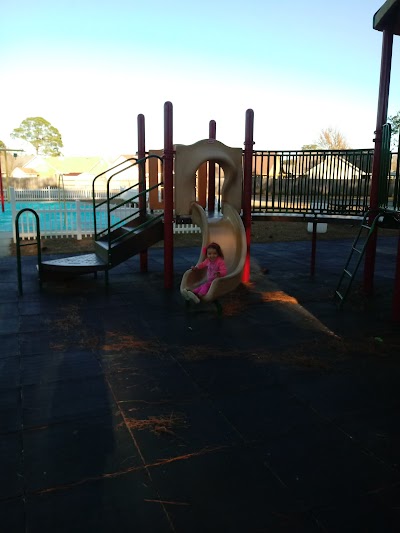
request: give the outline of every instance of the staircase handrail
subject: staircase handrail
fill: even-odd
[[[94,230],[95,240],[101,235],[108,233],[109,239],[109,248],[111,245],[111,231],[116,225],[120,225],[122,221],[125,221],[135,216],[131,214],[127,216],[121,221],[121,220],[111,225],[111,213],[122,206],[132,202],[135,199],[140,198],[147,194],[150,191],[161,186],[164,182],[161,182],[147,189],[146,188],[138,193],[127,199],[122,199],[117,205],[113,207],[110,205],[111,201],[121,197],[121,195],[134,188],[140,186],[140,181],[134,184],[120,192],[110,196],[110,183],[113,178],[119,174],[137,165],[144,164],[148,159],[155,158],[163,162],[163,158],[155,154],[150,154],[140,159],[133,157],[128,159],[103,172],[94,178],[92,185],[93,206]],[[95,181],[103,175],[127,163],[128,161],[133,161],[129,166],[125,166],[112,174],[107,180],[107,184],[106,199],[96,204],[95,197]],[[107,228],[98,233],[97,229],[96,210],[103,205],[107,205]]]
[[[133,197],[112,207],[109,207],[109,213],[115,210],[128,203],[129,203],[138,198],[145,195],[152,190],[157,188],[164,183],[160,181],[160,184],[155,185],[137,194]],[[134,215],[130,214],[125,217],[112,224],[111,223],[111,216],[108,222],[109,226],[103,230],[95,234],[97,238],[101,237],[109,232],[117,226],[129,219]],[[163,216],[163,213],[159,216],[154,217],[154,219],[159,218]],[[139,184],[136,184],[132,186],[133,188]],[[108,202],[104,201],[101,205]],[[131,234],[127,231],[127,235]],[[97,204],[97,208],[98,206],[101,204]]]
[[[24,208],[16,213],[15,224],[16,243],[17,263],[17,270],[18,282],[19,294],[23,295],[22,280],[21,257],[21,246],[31,246],[36,244],[37,248],[37,256],[38,266],[39,282],[40,284],[42,279],[41,274],[42,265],[41,256],[41,246],[40,223],[40,219],[38,213],[34,209],[30,208]],[[36,223],[36,243],[27,242],[27,243],[21,244],[20,239],[19,222],[20,216],[25,212],[30,212],[34,215]]]

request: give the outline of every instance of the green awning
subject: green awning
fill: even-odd
[[[373,18],[373,27],[375,30],[382,31],[387,30],[396,35],[400,35],[400,0],[387,0],[375,14]]]

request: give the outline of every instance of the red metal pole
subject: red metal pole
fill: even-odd
[[[4,199],[4,193],[2,176],[1,163],[1,155],[0,158],[0,194],[1,200],[2,212],[6,211],[5,210]]]
[[[212,215],[215,211],[215,162],[209,160],[208,167],[208,213]],[[216,140],[216,123],[213,119],[209,123],[209,139]]]
[[[139,205],[140,217],[146,217],[146,198],[145,194],[146,186],[145,182],[146,178],[145,173],[145,161],[139,165],[138,170],[139,190],[139,193],[144,193],[139,195]],[[139,114],[137,118],[138,144],[138,151],[137,153],[138,159],[142,159],[146,156],[145,147],[145,118],[143,114]],[[148,250],[146,249],[140,253],[140,270],[143,274],[148,271]]]
[[[163,170],[164,174],[163,178],[164,184],[164,286],[167,290],[173,287],[173,108],[171,102],[165,102],[164,107],[164,161]]]
[[[250,279],[250,255],[251,233],[251,203],[252,181],[252,171],[253,149],[254,112],[251,108],[246,111],[244,154],[243,191],[243,199],[242,203],[243,207],[243,220],[245,229],[247,246],[246,259],[242,279],[243,282],[248,282]]]
[[[370,201],[370,209],[374,211],[378,210],[379,206],[379,179],[381,158],[382,136],[382,127],[386,122],[387,116],[390,82],[393,41],[393,33],[389,32],[386,29],[383,33],[379,90],[377,116],[375,136],[374,140],[375,144],[371,184]],[[377,230],[375,230],[371,236],[367,245],[365,258],[364,277],[364,290],[366,294],[371,295],[373,290],[377,240]],[[370,219],[371,224],[377,213],[373,213]]]

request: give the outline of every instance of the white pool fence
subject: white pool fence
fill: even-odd
[[[87,191],[83,191],[83,195],[79,195],[80,191],[64,191],[60,199],[59,190],[50,187],[40,190],[16,190],[10,186],[9,190],[12,218],[13,238],[16,243],[15,226],[15,219],[18,211],[16,202],[35,202],[35,210],[39,217],[41,238],[54,238],[71,237],[80,240],[85,237],[93,237],[94,231],[93,204],[92,206],[91,195],[87,197]],[[19,219],[19,233],[22,240],[36,239],[36,223],[34,215],[30,212],[24,212]],[[112,213],[112,224],[121,220],[135,212],[137,208],[125,206],[116,208]],[[108,222],[106,205],[96,209],[96,222],[98,231],[107,227]],[[197,226],[192,224],[174,224],[174,234],[183,234],[200,233],[201,229]],[[97,200],[106,199],[106,193],[98,192],[96,196]],[[36,204],[40,203],[39,209]]]

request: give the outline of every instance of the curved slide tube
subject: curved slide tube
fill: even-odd
[[[198,203],[192,203],[192,221],[201,228],[202,234],[202,249],[197,265],[205,259],[204,250],[210,242],[214,242],[218,243],[223,251],[228,273],[225,277],[215,279],[206,295],[202,297],[202,302],[211,302],[216,300],[225,294],[233,290],[240,284],[245,263],[247,248],[245,230],[241,218],[236,209],[227,203],[223,203],[222,210],[223,216],[219,218],[212,218],[208,219],[204,210]],[[183,289],[191,290],[206,280],[206,269],[196,271],[188,270],[183,275],[180,287],[181,293]]]

